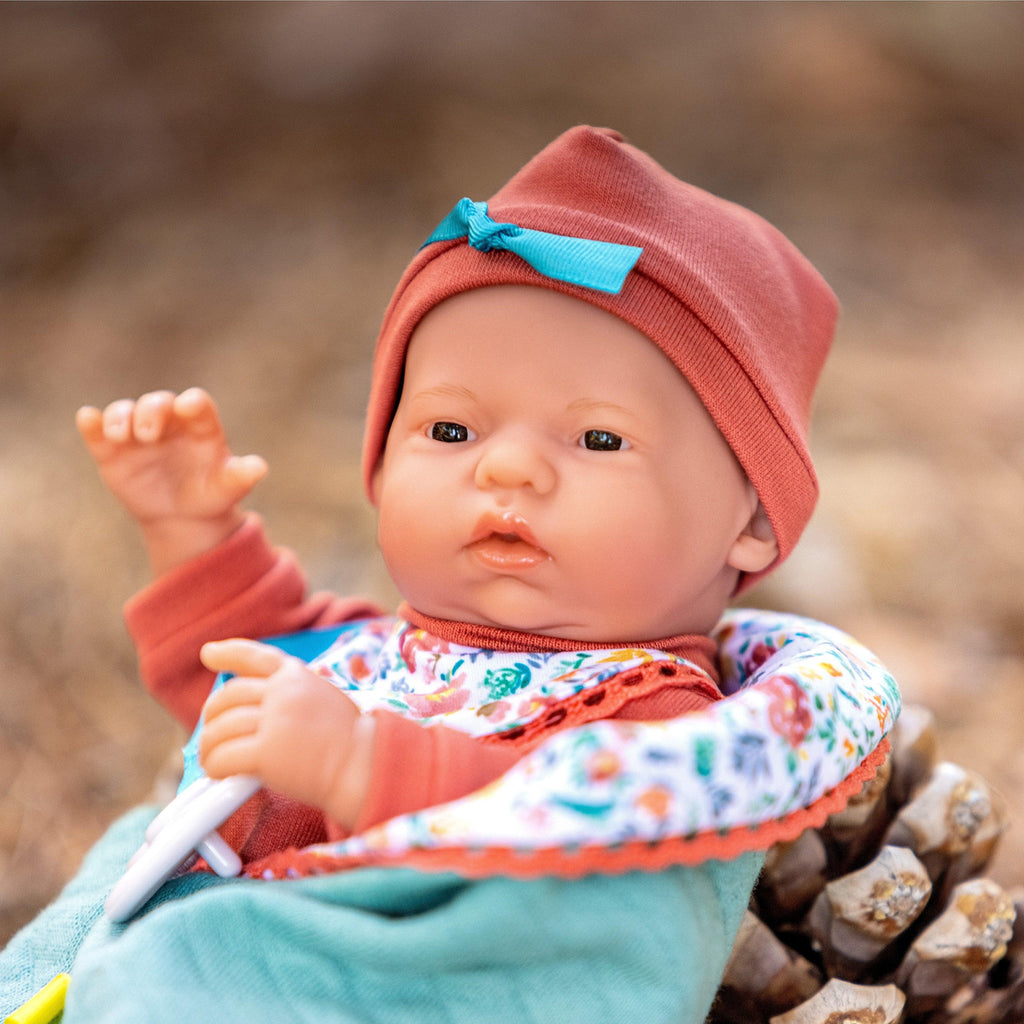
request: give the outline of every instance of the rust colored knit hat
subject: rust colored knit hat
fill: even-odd
[[[481,237],[477,225],[444,233],[443,239],[426,243],[402,276],[385,315],[376,349],[363,456],[363,473],[367,489],[382,454],[401,386],[405,355],[414,327],[430,309],[457,293],[498,284],[529,284],[556,290],[605,309],[641,331],[670,358],[699,395],[755,487],[779,543],[779,562],[789,554],[810,518],[819,490],[806,441],[813,392],[833,336],[837,312],[836,296],[809,262],[779,231],[750,211],[680,181],[613,130],[580,126],[569,130],[543,149],[485,204],[459,204],[498,231],[511,225],[559,236],[573,259],[572,240],[587,239],[643,249],[617,291],[586,286],[542,273],[521,256]],[[449,225],[459,206],[441,226]]]

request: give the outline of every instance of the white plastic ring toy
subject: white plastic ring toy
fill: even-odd
[[[105,903],[105,913],[112,922],[121,923],[133,916],[167,880],[173,876],[194,854],[200,854],[220,877],[233,877],[240,873],[242,865],[237,855],[215,830],[260,789],[260,782],[252,776],[234,776],[217,781],[204,777],[198,779],[174,799],[151,823],[147,830],[145,842],[131,859],[124,874],[111,891]]]

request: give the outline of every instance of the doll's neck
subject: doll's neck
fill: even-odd
[[[443,640],[461,645],[499,651],[550,652],[597,650],[612,648],[645,648],[658,650],[686,659],[701,668],[717,683],[716,644],[708,635],[684,634],[655,640],[598,642],[569,639],[432,617],[419,612],[407,603],[402,603],[397,613],[418,628],[422,629]]]

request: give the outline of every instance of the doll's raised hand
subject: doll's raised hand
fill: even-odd
[[[274,791],[318,808],[345,827],[353,827],[368,786],[372,745],[372,718],[362,717],[353,702],[333,685],[311,671],[304,663],[276,648],[250,640],[234,639],[204,644],[201,653],[202,662],[212,671],[233,673],[235,677],[211,695],[204,707],[199,753],[204,772],[215,779],[240,774],[253,775]]]
[[[126,399],[113,402],[103,410],[86,406],[78,411],[75,422],[107,486],[141,526],[155,576],[220,543],[242,523],[239,503],[265,474],[268,466],[260,456],[235,457],[230,450],[213,400],[203,389],[193,388],[176,395],[168,391],[151,392],[135,400]]]

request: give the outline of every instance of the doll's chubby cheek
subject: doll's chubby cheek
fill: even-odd
[[[384,511],[378,511],[376,536],[377,546],[392,577],[404,567],[408,565],[417,551],[422,549],[418,530],[410,528],[401,528],[392,516]]]
[[[379,460],[371,475],[369,483],[369,499],[374,508],[379,508],[381,487],[383,471],[383,462]]]
[[[377,533],[377,544],[389,576],[403,598],[417,606],[439,589],[444,589],[451,577],[457,550],[442,550],[437,538],[424,521],[423,512],[416,518],[400,518],[383,512],[378,516]]]

